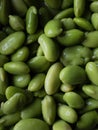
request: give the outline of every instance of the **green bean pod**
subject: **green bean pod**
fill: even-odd
[[[83,14],[85,10],[85,2],[86,4],[85,0],[74,0],[74,13],[76,17],[81,17]]]
[[[60,104],[57,109],[58,116],[62,119],[62,120],[67,121],[67,122],[72,124],[76,122],[78,118],[78,116],[75,110],[72,108],[66,105]]]
[[[26,17],[26,29],[28,34],[32,34],[36,32],[38,24],[38,15],[37,8],[34,6],[33,6],[29,7],[29,9],[27,10]]]
[[[52,125],[54,123],[56,116],[56,106],[55,101],[52,96],[46,95],[42,101],[42,115],[45,121],[50,125]]]
[[[93,1],[90,5],[90,10],[95,13],[98,13],[98,1]]]
[[[91,21],[95,29],[98,30],[98,13],[93,13],[91,17]]]
[[[11,54],[15,51],[20,47],[23,45],[25,39],[25,35],[24,32],[19,31],[14,33],[13,33],[9,35],[4,39],[0,42],[0,53],[6,55],[7,55]]]
[[[52,65],[51,66],[48,71],[46,75],[45,82],[44,84],[45,90],[48,95],[52,95],[57,92],[60,86],[61,82],[59,78],[60,71],[61,71],[63,67],[61,63],[57,62]]]
[[[43,121],[39,119],[35,118],[29,118],[27,119],[23,119],[21,120],[17,123],[16,124],[14,127],[14,130],[28,130],[26,129],[31,130],[32,130],[32,128],[35,130],[49,130],[49,127],[46,122]]]
[[[40,35],[40,37],[38,39],[38,41],[41,46],[46,59],[51,62],[53,62],[57,60],[59,56],[59,48],[58,44],[53,41],[53,39],[51,39],[44,34]]]

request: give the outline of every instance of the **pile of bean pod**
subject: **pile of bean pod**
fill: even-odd
[[[98,0],[0,0],[0,130],[98,130],[98,62]]]

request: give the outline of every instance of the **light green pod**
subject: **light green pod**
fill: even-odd
[[[56,118],[56,105],[55,101],[52,96],[46,95],[42,101],[42,115],[45,121],[50,125],[52,125],[54,122]]]
[[[85,0],[74,0],[74,13],[76,17],[81,17],[83,14],[85,10],[85,2],[86,4]]]
[[[82,29],[86,31],[93,31],[94,29],[91,23],[86,19],[84,18],[80,18],[76,17],[73,19],[76,25]]]
[[[92,111],[85,113],[82,115],[81,116],[79,120],[77,121],[76,125],[76,129],[79,130],[88,130],[86,129],[90,130],[94,129],[97,123],[98,119],[98,114],[95,110],[93,111]]]
[[[39,46],[36,53],[37,56],[43,56],[44,54],[43,55],[43,51],[41,47],[42,46]]]
[[[51,62],[54,62],[58,59],[59,55],[59,48],[58,44],[53,41],[53,39],[51,39],[44,34],[40,35],[40,37],[38,39],[38,41],[41,46],[46,59]]]
[[[2,116],[0,119],[0,125],[6,126],[5,127],[14,125],[16,123],[21,119],[20,114],[20,112],[18,112],[16,113],[10,114]]]
[[[47,7],[48,5],[49,8],[58,9],[59,9],[61,5],[61,0],[56,1],[58,0],[44,0],[44,1]]]
[[[76,87],[69,84],[61,84],[60,89],[62,92],[69,92],[71,91]]]
[[[42,112],[41,103],[41,99],[40,98],[36,98],[31,104],[24,108],[21,112],[21,117],[22,119],[31,118],[36,118],[41,116]]]
[[[39,73],[35,75],[31,80],[28,85],[28,90],[32,92],[34,92],[40,90],[44,85],[45,78],[45,74],[43,73]]]
[[[92,58],[94,60],[98,60],[98,48],[94,48],[96,49],[93,49],[93,53]]]
[[[76,122],[78,118],[78,116],[75,110],[72,108],[66,105],[60,104],[57,109],[57,113],[60,118],[65,121],[72,124]]]
[[[98,86],[94,85],[83,85],[82,89],[84,92],[85,93],[90,97],[94,98],[94,99],[98,100]]]
[[[46,25],[45,24],[44,31],[47,37],[53,38],[61,34],[63,30],[62,28],[62,24],[61,21],[57,19],[52,19],[54,20],[50,20]]]
[[[72,92],[66,92],[63,97],[63,100],[71,107],[76,109],[80,109],[84,107],[84,103],[85,104],[83,99],[78,93],[74,92],[70,91]]]
[[[92,24],[97,31],[98,29],[98,13],[93,13],[91,16],[91,20]]]
[[[90,6],[90,10],[93,12],[98,13],[98,1],[93,1],[95,2],[91,2]]]
[[[70,17],[74,16],[74,12],[73,8],[67,8],[69,9],[65,9],[61,11],[55,15],[54,19],[60,19],[61,21],[61,19]]]
[[[9,58],[5,55],[0,54],[0,67],[2,67],[5,63],[9,61]]]
[[[57,62],[52,65],[50,67],[46,75],[45,82],[44,84],[45,90],[48,95],[52,95],[57,92],[59,87],[60,87],[61,82],[59,78],[60,71],[61,71],[63,67],[61,63],[59,62]]]
[[[46,122],[43,121],[39,119],[33,118],[30,118],[21,120],[17,123],[15,124],[17,125],[15,125],[13,130],[32,130],[33,127],[33,130],[49,130],[49,127]]]
[[[4,69],[1,67],[0,68],[0,93],[1,95],[5,95],[5,92],[8,85],[8,76]]]
[[[10,61],[12,62],[8,62],[4,64],[4,67],[5,71],[6,71],[11,74],[19,74],[17,75],[21,74],[20,75],[29,73],[30,70],[27,64],[23,62],[20,62],[16,61],[18,62]]]
[[[19,48],[16,52],[11,55],[11,60],[14,61],[26,61],[27,60],[29,55],[29,51],[28,47],[24,46],[24,47]]]
[[[38,15],[37,8],[34,6],[30,6],[28,10],[27,9],[26,18],[26,30],[28,34],[32,34],[36,32],[38,24]]]
[[[18,31],[9,35],[4,39],[0,42],[0,53],[6,55],[12,54],[14,52],[20,47],[23,45],[25,38],[25,36],[24,32]]]
[[[31,79],[31,78],[30,74],[25,74],[21,75],[15,75],[12,77],[13,85],[18,87],[23,88],[27,87]]]
[[[15,94],[5,102],[2,102],[1,107],[2,110],[4,114],[11,114],[20,110],[25,106],[26,102],[26,96],[22,93],[17,93]]]
[[[98,78],[97,80],[98,72],[98,67],[96,63],[92,62],[88,62],[85,67],[85,70],[89,79],[93,84],[98,85]]]
[[[32,71],[32,72],[37,73],[43,72],[47,70],[50,66],[51,63],[44,57],[46,56],[36,56],[32,58],[28,61],[28,65]]]
[[[82,43],[83,45],[90,48],[94,48],[98,47],[98,31],[91,31],[93,32],[89,32],[85,35],[85,39]]]
[[[22,18],[16,15],[9,15],[9,24],[13,30],[18,31],[24,30],[25,28],[25,24]]]
[[[61,35],[57,37],[57,41],[62,45],[66,46],[70,46],[80,44],[81,42],[84,38],[84,32],[78,29],[73,29],[65,31],[64,31],[63,35]]]
[[[72,130],[71,126],[66,122],[62,120],[59,120],[55,122],[52,127],[53,129],[54,130]]]
[[[73,2],[73,0],[62,0],[61,9],[66,9],[72,6]]]
[[[65,83],[73,85],[80,84],[84,83],[86,80],[86,75],[85,71],[82,67],[74,65],[71,65],[64,67],[61,71],[59,76],[61,81],[63,82],[61,83],[67,84]]]

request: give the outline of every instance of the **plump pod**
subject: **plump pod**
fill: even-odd
[[[25,35],[24,32],[18,31],[16,32],[15,32],[9,35],[4,39],[0,42],[0,53],[6,55],[7,55],[11,54],[15,51],[20,47],[23,45],[25,39]]]
[[[72,124],[76,122],[78,118],[78,116],[75,110],[72,108],[66,105],[62,105],[62,104],[58,106],[57,112],[59,117],[65,121],[67,121],[67,122]]]
[[[17,122],[13,130],[32,130],[33,127],[33,130],[49,130],[49,126],[43,121],[39,119],[33,118],[30,118],[26,119],[20,120],[18,123]]]
[[[90,6],[90,10],[93,12],[98,13],[98,1],[94,1],[92,2],[91,2]]]
[[[63,97],[64,101],[71,107],[74,108],[79,109],[84,107],[84,101],[82,97],[78,94],[74,92],[70,91],[72,92],[66,92]]]
[[[52,65],[51,66],[48,71],[46,75],[45,82],[44,84],[45,90],[48,95],[52,95],[57,92],[60,86],[61,82],[59,78],[60,71],[61,71],[63,67],[61,63],[57,62]]]
[[[10,61],[12,62],[9,62],[5,64],[4,63],[4,68],[8,73],[13,74],[19,74],[17,75],[21,74],[25,74],[29,73],[30,70],[27,64],[23,62],[16,62]]]
[[[47,37],[51,37],[52,38],[57,36],[61,34],[63,30],[62,28],[62,24],[60,20],[56,19],[52,20],[51,20],[45,25],[44,30],[45,33]]]
[[[67,84],[65,83],[73,85],[80,84],[84,83],[84,82],[86,79],[86,74],[83,68],[79,66],[71,65],[64,67],[61,71],[59,76],[61,81],[65,84]]]
[[[59,48],[58,44],[53,41],[53,39],[51,39],[44,34],[40,35],[40,37],[38,39],[38,41],[41,46],[46,59],[51,62],[53,62],[57,60],[59,56]]]
[[[32,34],[36,32],[38,24],[38,19],[37,8],[34,6],[33,6],[29,7],[29,9],[27,10],[26,17],[26,29],[28,34]]]
[[[59,120],[55,122],[52,127],[53,129],[54,130],[72,130],[71,126],[66,122],[62,120]]]
[[[42,101],[42,114],[45,121],[50,125],[52,125],[54,123],[56,116],[56,106],[55,101],[52,96],[46,95]]]
[[[95,29],[98,30],[98,13],[93,13],[91,17],[91,21]]]

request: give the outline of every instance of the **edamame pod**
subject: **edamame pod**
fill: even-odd
[[[58,116],[62,119],[62,120],[67,121],[67,122],[72,124],[76,122],[78,118],[78,116],[75,110],[72,108],[66,105],[60,104],[57,109]]]
[[[48,95],[52,95],[58,91],[58,87],[59,88],[61,83],[59,77],[60,71],[61,71],[63,67],[61,63],[57,62],[52,65],[51,66],[48,71],[46,75],[45,82],[44,84],[45,90]]]
[[[4,64],[4,68],[8,73],[13,74],[19,75],[20,73],[20,75],[29,73],[30,70],[27,64],[23,62],[17,62],[19,61],[16,62],[12,61]]]
[[[86,4],[85,0],[74,0],[74,13],[76,17],[81,17],[83,14],[85,10],[85,2]]]
[[[59,48],[58,44],[53,41],[53,39],[51,39],[44,34],[40,35],[40,37],[38,39],[38,41],[41,46],[46,59],[51,62],[54,62],[58,59],[59,55]]]
[[[4,39],[0,42],[0,53],[6,55],[12,54],[14,52],[20,47],[23,45],[25,38],[25,36],[24,32],[18,31],[9,35]]]
[[[64,67],[61,71],[59,76],[61,81],[63,82],[61,83],[67,84],[65,83],[73,85],[80,84],[84,83],[86,80],[86,74],[83,68],[79,66],[74,65],[71,65]]]
[[[25,119],[21,120],[17,123],[16,124],[14,127],[14,130],[32,130],[33,127],[33,130],[49,130],[49,127],[46,122],[43,121],[39,119],[33,118],[27,118],[29,119]]]
[[[33,6],[29,7],[29,9],[27,10],[26,17],[26,29],[28,34],[32,34],[36,32],[38,24],[38,19],[37,8],[34,6]]]
[[[91,17],[91,21],[95,29],[98,30],[98,13],[93,13]]]
[[[56,116],[56,106],[55,101],[52,96],[46,95],[42,101],[42,115],[45,121],[50,125],[52,125],[54,123]]]
[[[90,6],[90,10],[93,12],[98,13],[98,1],[93,1],[95,2],[91,2]]]

